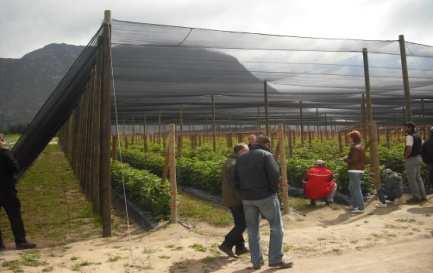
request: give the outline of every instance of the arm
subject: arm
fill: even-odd
[[[233,175],[234,188],[238,191],[240,190],[240,178],[238,168],[238,163],[237,163],[233,166],[231,174]]]
[[[409,158],[411,153],[412,153],[412,148],[414,143],[413,143],[414,141],[413,136],[409,135],[407,136],[406,137],[406,143],[404,153],[404,159],[408,159]]]
[[[270,189],[275,192],[278,192],[280,178],[280,174],[279,167],[272,154],[266,154],[264,158],[264,165],[266,174]]]
[[[10,150],[5,153],[5,157],[6,167],[9,172],[14,175],[19,174],[17,173],[21,170],[20,169],[19,165],[17,161]]]

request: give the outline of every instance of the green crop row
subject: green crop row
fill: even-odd
[[[169,210],[170,190],[167,181],[162,181],[162,179],[156,175],[146,170],[138,169],[134,168],[127,164],[116,161],[112,161],[112,184],[113,190],[121,194],[123,193],[123,182],[125,185],[125,190],[129,200],[139,207],[151,212],[154,217],[164,217],[169,215]]]

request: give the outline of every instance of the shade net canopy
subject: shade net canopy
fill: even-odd
[[[274,121],[293,122],[298,121],[300,101],[303,107],[303,116],[307,122],[315,120],[318,112],[334,121],[359,122],[362,94],[365,90],[364,69],[362,49],[367,47],[369,61],[371,93],[375,119],[381,123],[402,123],[405,101],[403,85],[399,40],[370,40],[317,38],[261,34],[159,25],[112,20],[112,58],[118,117],[121,122],[127,122],[144,120],[155,122],[160,114],[164,121],[177,121],[181,111],[185,122],[200,123],[209,122],[211,115],[211,95],[215,98],[216,120],[223,122],[252,122],[264,117],[264,89],[266,80],[269,104],[269,118]],[[406,49],[413,117],[433,118],[433,46],[405,42]]]

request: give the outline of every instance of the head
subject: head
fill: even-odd
[[[5,135],[0,133],[0,148],[4,148],[6,146],[7,142],[5,136]]]
[[[315,161],[315,166],[320,167],[325,167],[325,163],[327,163],[323,160],[320,159]]]
[[[239,143],[234,146],[234,152],[235,154],[240,156],[248,152],[249,150],[248,145],[244,143]]]
[[[259,135],[258,137],[257,135],[256,143],[268,149],[269,150],[271,150],[271,139],[267,136],[263,135]]]
[[[416,126],[414,122],[408,122],[404,125],[406,125],[406,132],[407,134],[411,134],[415,133]]]
[[[255,144],[256,142],[256,135],[252,134],[248,136],[248,140],[249,144]]]
[[[361,143],[362,137],[361,138],[361,133],[357,130],[352,130],[348,135],[351,139],[352,143],[359,144],[357,143]]]

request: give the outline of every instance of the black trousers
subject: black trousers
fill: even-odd
[[[17,196],[17,192],[13,189],[9,189],[5,190],[0,188],[0,207],[4,208],[9,219],[16,243],[21,243],[26,241],[25,236],[25,232],[23,223],[21,215],[21,205],[19,200]],[[3,243],[1,232],[0,230],[0,243]]]
[[[241,204],[240,206],[234,207],[230,207],[230,210],[232,214],[234,221],[234,226],[230,232],[225,236],[225,241],[224,239],[223,245],[228,247],[231,248],[236,245],[236,248],[244,248],[245,246],[245,242],[243,236],[244,230],[245,232],[246,226],[245,217],[243,207]]]
[[[427,165],[429,171],[429,175],[428,179],[429,181],[425,183],[426,188],[426,192],[427,191],[431,193],[433,192],[433,164],[428,164],[430,165]]]

